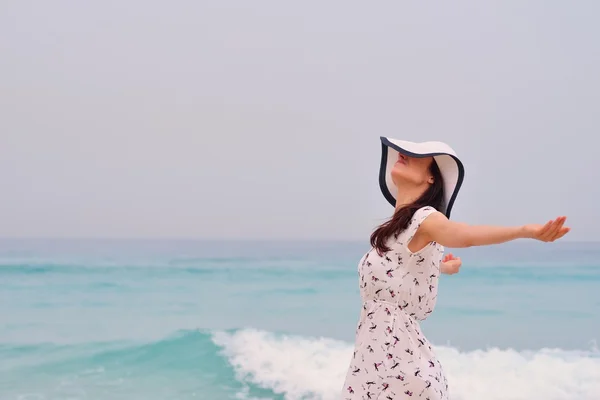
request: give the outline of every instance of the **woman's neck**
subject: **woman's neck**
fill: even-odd
[[[402,207],[414,203],[423,193],[423,189],[416,187],[411,190],[403,189],[398,191],[396,198],[396,204],[395,209],[396,211]]]

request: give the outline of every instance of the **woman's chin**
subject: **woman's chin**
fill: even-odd
[[[396,188],[401,188],[405,186],[406,186],[406,180],[401,177],[396,176],[392,175],[392,180]]]
[[[391,170],[391,177],[394,184],[398,189],[404,188],[405,189],[412,188],[419,185],[414,176],[408,173],[404,169],[404,171]]]
[[[394,166],[394,167],[391,171],[391,176],[394,183],[401,182],[407,180],[407,176],[406,172],[403,167]]]

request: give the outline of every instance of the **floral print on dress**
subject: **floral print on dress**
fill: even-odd
[[[356,332],[354,352],[344,382],[341,399],[348,400],[399,400],[403,399],[448,400],[448,384],[442,367],[420,327],[419,321],[427,318],[433,311],[436,305],[440,266],[444,250],[442,246],[433,242],[414,254],[407,247],[423,220],[436,210],[432,207],[424,207],[416,211],[407,228],[399,236],[390,238],[387,244],[391,250],[381,256],[373,248],[361,258],[358,268],[360,292],[363,303]]]

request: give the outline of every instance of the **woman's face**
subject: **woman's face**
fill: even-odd
[[[411,157],[398,153],[398,158],[391,171],[392,179],[397,188],[406,187],[418,187],[428,183],[433,184],[433,177],[430,171],[430,166],[433,161],[433,157],[427,157],[419,158]]]

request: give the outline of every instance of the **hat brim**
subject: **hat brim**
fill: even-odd
[[[392,206],[396,207],[396,201],[397,189],[392,179],[391,172],[398,157],[398,153],[411,157],[421,158],[426,157],[433,157],[439,167],[444,183],[444,202],[442,209],[438,210],[450,218],[451,211],[461,186],[464,179],[464,166],[452,148],[443,142],[411,142],[388,138],[381,136],[381,141],[382,149],[379,180],[380,187],[383,194],[386,199]]]

